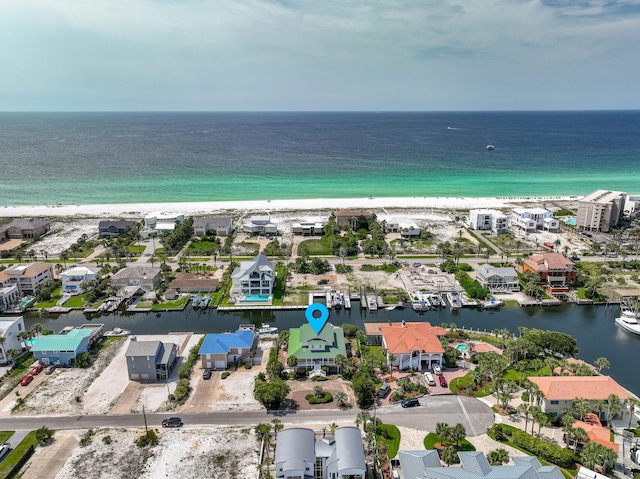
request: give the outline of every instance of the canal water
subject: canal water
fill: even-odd
[[[471,309],[430,311],[419,314],[409,309],[389,311],[379,311],[374,315],[358,308],[357,301],[351,311],[332,311],[329,321],[336,325],[351,323],[363,329],[364,321],[384,322],[415,321],[428,321],[435,325],[455,323],[457,327],[485,331],[505,328],[517,334],[521,326],[531,328],[564,332],[576,338],[580,350],[577,357],[591,363],[600,356],[610,360],[611,368],[603,372],[612,376],[624,387],[640,395],[640,337],[627,332],[615,325],[614,319],[619,313],[618,306],[578,306],[570,303],[555,307],[531,307],[505,306],[495,311],[482,311]],[[305,322],[304,311],[266,311],[220,312],[216,310],[196,311],[188,306],[183,312],[139,313],[99,316],[91,316],[76,312],[41,319],[34,313],[25,314],[25,323],[28,328],[38,321],[44,328],[57,332],[66,326],[93,322],[105,324],[105,331],[116,326],[131,330],[133,334],[161,334],[173,331],[192,331],[198,333],[214,333],[237,329],[240,324],[252,323],[259,327],[263,322],[278,327],[280,331],[293,327],[298,327]]]

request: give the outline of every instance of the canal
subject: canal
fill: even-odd
[[[610,360],[611,368],[602,372],[612,376],[624,387],[640,395],[640,375],[637,371],[640,347],[640,337],[629,333],[615,325],[614,319],[619,313],[618,306],[578,306],[571,303],[555,307],[533,307],[505,306],[495,311],[482,311],[471,309],[430,311],[420,314],[410,310],[379,311],[374,315],[355,307],[349,311],[332,311],[329,321],[336,325],[348,322],[363,328],[364,320],[379,322],[428,321],[435,325],[455,323],[457,327],[485,331],[506,328],[518,335],[519,327],[543,329],[564,332],[576,338],[580,350],[577,357],[591,363],[600,356]],[[198,333],[213,333],[236,329],[241,324],[252,323],[258,326],[263,322],[278,327],[280,331],[303,324],[305,311],[267,311],[221,312],[210,310],[203,312],[187,307],[183,312],[137,313],[102,316],[86,316],[79,311],[48,318],[39,318],[35,312],[24,315],[27,328],[37,322],[45,328],[56,332],[68,325],[78,325],[90,322],[104,323],[106,331],[116,326],[131,330],[133,334],[159,334],[175,331],[192,331]]]

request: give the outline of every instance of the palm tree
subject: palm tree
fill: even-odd
[[[635,409],[640,409],[640,399],[634,398],[635,397],[631,397],[625,400],[625,404],[629,411],[629,420],[628,429],[631,429],[631,425],[634,414]]]
[[[615,394],[610,394],[607,399],[608,405],[607,423],[611,429],[611,420],[622,410],[621,402],[620,398]]]
[[[529,416],[531,413],[531,405],[527,403],[523,403],[519,405],[518,406],[516,410],[520,414],[524,415],[525,421],[525,429],[523,430],[527,431],[528,427]]]
[[[62,250],[64,251],[60,252],[59,257],[63,262],[64,264],[65,269],[66,267],[66,262],[69,258],[69,252],[66,250]]]
[[[597,367],[597,372],[600,373],[602,369],[606,369],[610,368],[610,363],[607,359],[603,357],[600,357],[596,359],[594,363]]]
[[[393,364],[396,360],[396,356],[393,354],[388,354],[387,359],[388,359],[388,363],[390,367],[391,375],[391,379],[393,382],[394,377],[393,376]]]
[[[608,403],[606,401],[601,399],[596,399],[598,400],[594,400],[593,404],[595,409],[598,411],[598,418],[602,420],[602,412]]]
[[[16,349],[12,348],[7,351],[6,354],[9,361],[13,361],[13,359],[19,356],[21,352]]]
[[[582,398],[574,398],[573,403],[573,408],[578,417],[581,421],[586,415],[590,413],[591,409],[589,403],[586,399]]]
[[[574,438],[575,442],[574,447],[574,453],[577,453],[577,449],[578,445],[579,442],[586,443],[589,439],[587,432],[583,429],[583,428],[579,427],[574,429],[573,434],[574,432]]]
[[[298,360],[296,356],[294,355],[290,355],[287,359],[287,365],[290,367],[295,369],[298,363]]]
[[[277,418],[274,418],[271,422],[273,425],[273,431],[274,429],[276,440],[277,438],[277,433],[284,428],[284,426],[282,422]]]
[[[558,250],[560,245],[561,245],[561,243],[560,239],[556,239],[554,242],[555,247],[556,251]]]
[[[330,431],[333,436],[335,437],[335,432],[338,427],[338,425],[334,422],[332,422],[329,426]]]
[[[31,328],[31,332],[36,336],[34,337],[39,337],[43,330],[43,329],[42,325],[38,323],[34,323],[32,327]]]
[[[552,423],[550,416],[542,412],[538,412],[536,416],[536,419],[538,423],[538,437],[540,437],[542,427],[546,427],[550,425]]]
[[[361,423],[363,427],[363,431],[365,430],[368,422],[371,418],[369,412],[365,411],[360,411],[356,417],[355,423],[357,427],[359,427]]]

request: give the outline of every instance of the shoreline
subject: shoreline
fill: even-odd
[[[201,202],[166,202],[144,203],[108,204],[38,205],[6,206],[0,207],[0,217],[64,217],[84,216],[89,217],[136,216],[145,215],[155,212],[179,212],[189,215],[204,215],[219,214],[229,210],[262,211],[299,211],[343,208],[360,209],[392,208],[407,209],[432,208],[437,209],[467,209],[500,208],[515,204],[532,203],[547,201],[578,201],[583,196],[529,196],[507,197],[380,197],[358,198],[331,198],[272,200],[219,201]]]

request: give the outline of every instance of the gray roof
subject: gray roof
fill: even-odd
[[[485,263],[477,268],[477,272],[481,273],[485,277],[493,275],[498,275],[504,277],[517,277],[517,271],[512,267],[495,267],[489,264]]]
[[[278,431],[277,438],[277,445],[275,455],[275,461],[276,465],[282,465],[284,470],[305,470],[305,462],[315,463],[315,439],[313,430],[302,428],[289,428]]]
[[[28,229],[38,228],[44,226],[48,226],[51,222],[48,220],[37,219],[29,218],[17,218],[9,223],[4,225],[0,227],[0,231],[7,230],[11,228]]]
[[[335,456],[338,462],[337,467],[339,471],[350,469],[366,470],[365,460],[360,429],[355,427],[339,427],[335,432],[336,445],[335,452]]]
[[[138,279],[153,278],[160,274],[162,270],[158,267],[142,266],[129,266],[117,272],[113,275],[113,279]]]
[[[202,227],[230,228],[232,224],[232,221],[230,217],[199,217],[195,218],[194,217],[193,228]]]
[[[161,346],[161,341],[137,341],[132,338],[125,354],[126,357],[143,357],[150,356],[155,358]]]
[[[398,455],[405,478],[406,479],[410,479],[423,478],[425,469],[430,468],[440,467],[441,465],[437,450],[417,450],[413,451],[399,451]]]
[[[315,456],[318,457],[329,458],[334,451],[335,447],[335,440],[331,438],[325,438],[316,440],[315,445]]]
[[[240,278],[254,271],[266,273],[273,273],[274,269],[274,263],[268,260],[268,259],[264,254],[260,253],[251,261],[242,261],[239,266],[234,272],[232,276],[234,278]]]
[[[173,343],[162,343],[164,352],[158,364],[168,364],[172,354],[172,351],[178,347]]]
[[[128,220],[121,219],[119,220],[104,220],[99,222],[98,229],[105,229],[109,228],[113,226],[119,229],[125,229],[128,227],[133,228],[136,222]]]

